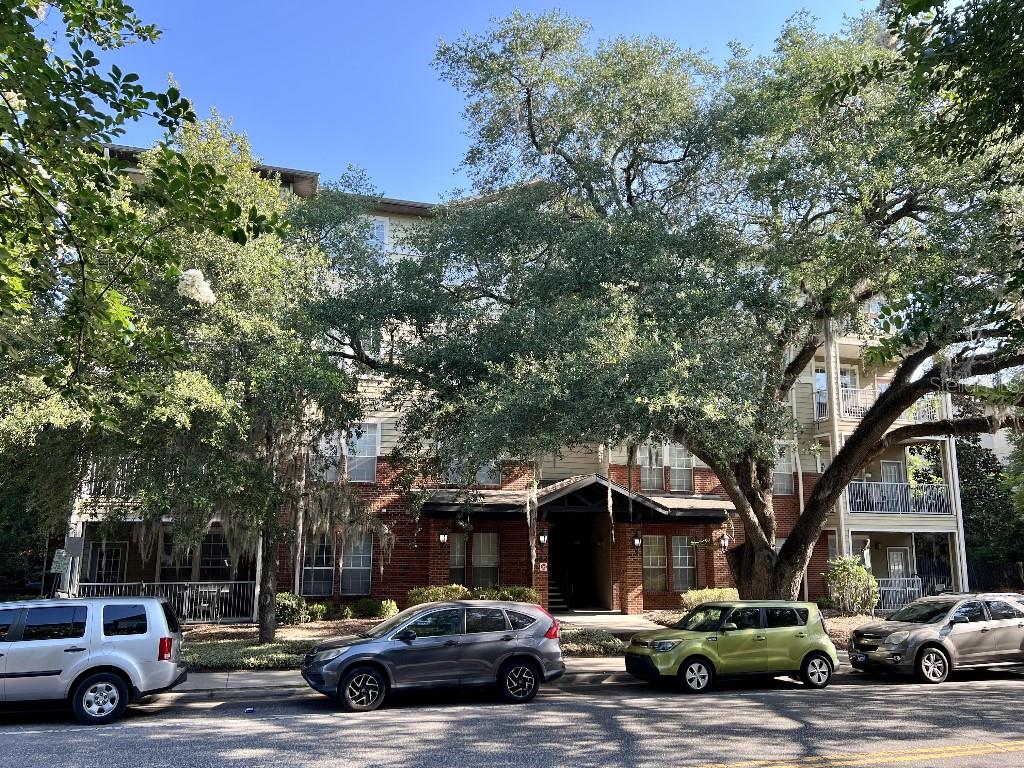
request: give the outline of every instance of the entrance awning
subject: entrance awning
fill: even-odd
[[[614,509],[617,519],[627,510],[632,499],[633,519],[637,521],[664,522],[682,519],[699,522],[719,522],[728,518],[735,509],[733,503],[719,497],[686,495],[663,493],[652,494],[633,491],[601,475],[590,474],[570,477],[539,488],[536,496],[541,513],[560,511],[594,511],[606,508],[608,488],[612,491]],[[506,517],[523,514],[529,501],[529,490],[474,490],[439,489],[429,491],[429,495],[421,510],[427,517],[448,517],[467,512],[476,515]]]

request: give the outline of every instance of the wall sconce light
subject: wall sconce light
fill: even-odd
[[[642,545],[642,536],[638,533],[633,535],[633,545],[637,550],[641,549]]]
[[[445,545],[448,540],[448,532],[441,532],[438,537],[441,545]]]
[[[720,540],[721,551],[725,552],[728,550],[731,540],[727,533],[723,533],[723,534]]]
[[[548,535],[545,531],[539,534],[539,543],[543,546],[547,545],[548,541]]]

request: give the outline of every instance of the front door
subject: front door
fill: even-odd
[[[906,547],[889,547],[887,550],[888,572],[891,579],[906,579],[911,577],[910,558],[910,550]]]
[[[495,608],[471,607],[466,609],[466,622],[465,633],[461,640],[459,663],[461,668],[460,683],[493,683],[497,678],[498,666],[516,646],[516,636],[509,626],[502,610]]]
[[[409,686],[454,684],[458,682],[459,674],[460,643],[463,629],[463,610],[459,608],[435,610],[418,618],[403,629],[416,632],[416,637],[409,641],[391,639],[389,648],[383,653],[385,660],[392,665],[396,686]]]
[[[89,653],[86,631],[87,607],[83,605],[58,605],[34,607],[27,609],[20,640],[10,643],[7,651],[5,673],[5,698],[9,701],[52,699],[63,698],[72,680],[87,664]]]
[[[734,624],[736,628],[718,632],[717,648],[722,674],[740,674],[762,670],[765,663],[766,649],[766,637],[761,620],[761,609],[756,607],[738,607],[725,620],[725,624]]]
[[[988,662],[992,654],[991,633],[992,627],[981,601],[969,601],[960,606],[951,617],[952,624],[949,637],[957,652],[959,664],[974,664]]]

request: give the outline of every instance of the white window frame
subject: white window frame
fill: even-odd
[[[495,532],[474,532],[472,536],[472,579],[474,587],[488,587],[500,585],[500,535]],[[489,575],[493,570],[493,583],[488,579],[484,579],[485,572]],[[491,583],[482,583],[486,581]]]
[[[384,251],[388,251],[390,243],[390,221],[388,217],[382,216],[373,216],[371,223],[371,241]]]
[[[881,460],[879,470],[880,475],[879,479],[882,483],[903,484],[907,483],[907,477],[906,466],[904,462],[900,460]],[[886,475],[885,471],[887,467],[891,468],[894,464],[898,469],[897,475],[899,479],[894,481],[886,479]]]
[[[467,547],[468,535],[464,532],[455,532],[448,534],[449,556],[449,583],[466,585]]]
[[[304,546],[301,579],[301,595],[311,597],[328,597],[333,596],[335,572],[335,539],[332,533],[327,532],[313,537],[308,537]],[[321,585],[327,584],[327,591],[322,591]],[[327,551],[325,558],[324,554],[325,539]],[[318,585],[317,589],[310,588],[312,584]]]
[[[372,586],[372,574],[373,552],[374,546],[372,533],[366,531],[359,539],[351,535],[345,537],[342,543],[342,554],[339,560],[340,594],[344,596],[364,596],[370,594]],[[365,580],[365,590],[361,589],[356,591],[346,587],[346,571],[366,574],[360,581]],[[368,551],[362,551],[363,546],[360,547],[360,552],[352,553],[352,544],[357,541],[362,545],[369,541]]]
[[[773,469],[773,495],[782,496],[795,495],[795,483],[794,476],[795,468],[794,455],[795,445],[788,443],[777,443],[780,455]]]
[[[672,536],[671,544],[672,548],[672,583],[673,591],[682,592],[696,588],[696,553],[693,543],[693,539],[689,536],[684,535],[680,536]],[[680,575],[685,575],[684,579],[680,580]]]
[[[669,444],[667,450],[670,480],[670,487],[673,492],[693,493],[695,489],[694,482],[694,457],[685,446],[674,444]]]
[[[502,482],[501,462],[494,460],[483,463],[476,473],[475,480],[477,486],[500,486]]]
[[[665,444],[646,443],[638,447],[638,463],[640,467],[640,490],[665,490],[664,476],[665,456]]]
[[[351,434],[346,435],[345,442],[347,478],[349,482],[371,484],[376,483],[377,475],[377,459],[380,449],[381,430],[379,421],[371,421],[357,424]]]
[[[839,540],[838,531],[834,529],[826,529],[824,532],[826,536],[827,555],[827,561],[830,562],[837,559],[839,555]]]
[[[642,586],[644,592],[659,592],[668,591],[668,569],[667,536],[660,534],[642,535],[642,563],[643,571]],[[658,583],[663,585],[659,588],[648,576],[648,571],[652,574],[658,574]]]

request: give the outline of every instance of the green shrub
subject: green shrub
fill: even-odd
[[[834,607],[832,599],[826,596],[824,596],[817,599],[816,603],[821,610],[829,610]]]
[[[328,606],[323,603],[313,603],[308,605],[308,612],[310,621],[322,621],[326,619],[328,615]]]
[[[877,581],[867,570],[858,556],[842,556],[829,562],[824,575],[828,596],[833,606],[840,614],[852,615],[871,612],[879,601],[880,595]]]
[[[611,634],[603,630],[584,628],[570,628],[561,630],[560,642],[563,653],[569,656],[595,657],[600,656],[618,656],[624,653],[626,644]]]
[[[369,598],[362,598],[353,604],[352,609],[354,616],[358,618],[372,618],[377,617],[380,611],[381,605],[380,601]]]
[[[351,620],[354,616],[351,606],[345,605],[341,606],[338,612],[338,618],[344,620]]]
[[[474,599],[521,602],[533,604],[539,604],[540,600],[539,595],[535,589],[528,587],[515,585],[486,588],[480,588],[473,591]]]
[[[418,587],[409,591],[407,596],[408,604],[412,606],[432,602],[471,599],[472,593],[466,586],[455,584],[450,585]]]
[[[680,600],[681,607],[686,611],[689,611],[701,604],[711,602],[733,601],[739,598],[736,588],[704,588],[681,593]]]
[[[394,600],[386,599],[380,602],[378,613],[374,617],[384,619],[390,618],[398,613],[399,611],[397,603]]]
[[[291,625],[305,623],[310,618],[305,601],[302,597],[289,592],[278,592],[275,596],[275,615],[278,625]]]

